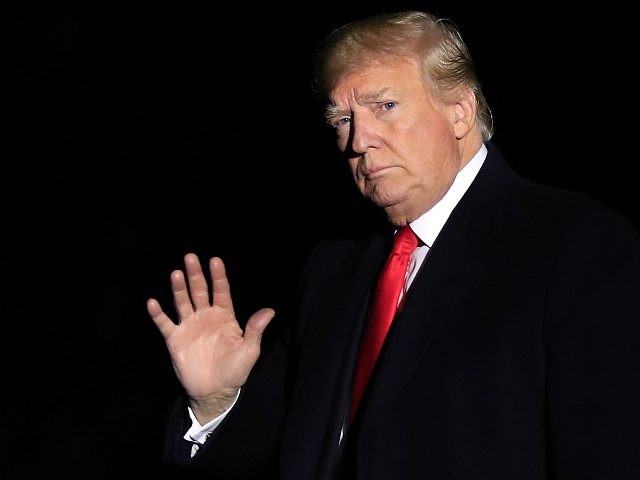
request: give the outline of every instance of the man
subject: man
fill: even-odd
[[[295,318],[288,322],[281,342],[261,353],[261,337],[275,312],[267,308],[254,313],[242,329],[236,317],[222,259],[209,260],[213,298],[196,254],[185,255],[186,273],[173,271],[171,281],[179,321],[173,321],[152,298],[147,309],[167,343],[177,375],[186,392],[170,418],[166,454],[169,461],[218,478],[337,479],[587,479],[640,478],[639,347],[640,240],[636,231],[622,216],[581,195],[537,185],[515,174],[490,140],[494,127],[466,46],[452,24],[421,12],[404,12],[363,19],[330,34],[318,64],[318,88],[327,98],[327,120],[336,130],[338,147],[348,161],[357,189],[382,209],[395,229],[415,232],[418,244],[411,252],[398,308],[368,381],[353,380],[371,323],[371,303],[382,295],[375,284],[389,251],[390,239],[383,236],[323,243],[311,254],[303,273]],[[352,404],[355,382],[366,385],[358,405]]]

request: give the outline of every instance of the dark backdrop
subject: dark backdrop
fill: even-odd
[[[622,2],[606,2],[592,10],[563,7],[554,2],[479,2],[475,6],[452,0],[427,2],[326,2],[232,7],[165,2],[144,3],[109,1],[19,3],[10,8],[7,59],[2,75],[2,109],[6,122],[2,180],[3,230],[1,326],[5,376],[2,398],[1,478],[19,478],[58,473],[81,478],[114,478],[127,471],[161,473],[159,459],[164,422],[178,389],[162,339],[146,313],[145,300],[154,295],[170,308],[169,275],[187,252],[222,256],[227,263],[240,319],[262,306],[283,307],[303,257],[317,238],[356,231],[380,219],[357,195],[310,89],[311,60],[318,40],[328,29],[362,14],[394,8],[429,8],[456,21],[470,46],[497,124],[494,140],[517,170],[539,181],[589,194],[638,222],[634,174],[638,100],[635,69],[638,60],[636,28]],[[278,243],[297,236],[293,247]]]

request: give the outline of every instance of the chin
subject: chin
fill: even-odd
[[[384,209],[388,220],[390,223],[397,227],[403,226],[409,223],[415,219],[403,211],[398,210],[397,207],[390,207]]]

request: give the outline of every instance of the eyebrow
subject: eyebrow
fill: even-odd
[[[377,103],[381,101],[391,91],[391,87],[385,87],[373,92],[368,93],[358,97],[357,102],[360,104],[364,104]]]
[[[391,91],[391,87],[385,87],[376,91],[364,94],[360,96],[356,99],[357,103],[361,105],[376,103],[378,103]],[[341,108],[334,104],[328,104],[325,109],[325,118],[328,122],[337,117],[346,114],[344,109]]]
[[[328,104],[325,109],[325,114],[324,114],[326,122],[328,123],[332,123],[333,119],[334,119],[340,116],[340,115],[345,111],[337,106],[338,105],[332,104]]]

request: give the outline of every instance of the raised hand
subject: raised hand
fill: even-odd
[[[191,406],[200,423],[205,423],[221,413],[231,405],[239,389],[245,382],[251,369],[259,357],[262,334],[275,314],[273,309],[265,308],[258,311],[250,317],[243,332],[235,316],[228,280],[223,262],[219,257],[210,258],[209,264],[212,286],[212,303],[209,299],[208,285],[197,256],[189,252],[184,258],[188,283],[182,270],[173,271],[170,277],[175,309],[179,319],[176,323],[164,312],[157,299],[151,298],[147,300],[147,310],[165,340],[175,372],[190,399]]]

